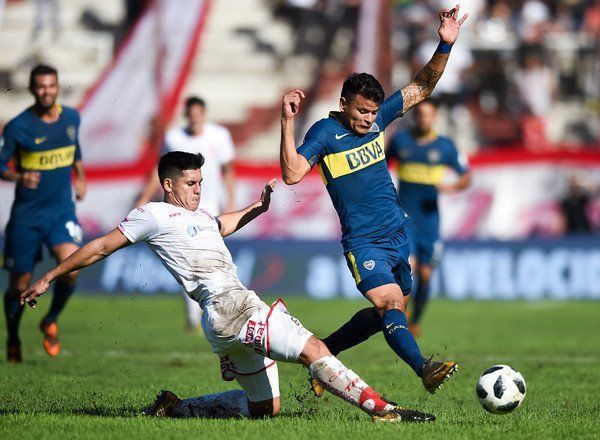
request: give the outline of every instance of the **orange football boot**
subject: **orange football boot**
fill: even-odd
[[[50,323],[46,323],[43,320],[40,324],[40,329],[44,334],[44,340],[43,345],[45,350],[49,356],[54,357],[58,356],[60,349],[60,344],[58,340],[58,328],[55,322]]]

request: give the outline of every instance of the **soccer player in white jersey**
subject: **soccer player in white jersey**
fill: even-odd
[[[228,130],[223,126],[207,121],[205,100],[196,96],[191,96],[186,99],[184,113],[186,121],[185,127],[176,127],[168,131],[166,135],[163,150],[163,154],[173,151],[182,151],[196,154],[200,153],[205,157],[206,162],[202,169],[203,179],[203,195],[200,207],[215,216],[225,212],[232,212],[235,208],[235,194],[234,175],[232,163],[235,155],[235,151],[231,136]],[[194,332],[200,329],[200,310],[197,302],[191,300],[186,293],[182,292],[185,303],[186,325],[188,331]],[[135,205],[140,206],[151,201],[160,189],[160,183],[157,177],[157,171],[156,166],[148,179]]]
[[[161,158],[158,168],[159,178],[165,193],[163,202],[149,203],[135,209],[111,232],[90,242],[47,273],[20,296],[21,303],[35,307],[36,299],[48,289],[50,283],[59,277],[92,264],[133,243],[145,241],[191,298],[198,301],[203,310],[202,321],[204,332],[214,352],[220,357],[222,377],[226,380],[236,380],[243,390],[233,390],[181,400],[170,391],[163,391],[145,414],[158,416],[218,418],[243,416],[250,417],[276,416],[280,407],[277,361],[300,363],[308,368],[312,378],[318,380],[325,389],[361,409],[377,421],[430,421],[436,419],[432,415],[399,407],[385,400],[356,374],[331,354],[325,345],[288,313],[280,300],[269,308],[253,291],[246,289],[238,279],[235,266],[223,239],[267,210],[276,180],[271,180],[264,188],[258,201],[244,209],[214,217],[199,206],[202,177],[200,169],[204,161],[202,156],[184,152],[171,152]]]

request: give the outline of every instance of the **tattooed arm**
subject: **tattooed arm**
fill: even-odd
[[[441,11],[439,15],[440,19],[440,26],[438,31],[441,41],[440,45],[429,62],[419,71],[413,80],[405,87],[401,91],[403,99],[403,113],[424,100],[430,95],[441,76],[445,68],[449,55],[451,45],[456,41],[460,27],[469,15],[467,13],[458,21],[459,4],[452,9]]]

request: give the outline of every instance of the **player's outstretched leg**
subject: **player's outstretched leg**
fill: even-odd
[[[333,355],[336,356],[341,352],[353,347],[365,341],[375,334],[381,331],[381,318],[374,307],[369,307],[358,311],[349,321],[344,324],[337,330],[322,340]]]
[[[54,357],[60,353],[60,343],[58,337],[58,331],[57,320],[59,315],[65,307],[69,299],[75,290],[76,284],[76,275],[68,275],[58,279],[54,286],[53,294],[50,309],[40,323],[40,329],[44,335],[44,339],[43,346],[48,355]]]
[[[187,399],[180,399],[172,392],[167,390],[158,394],[156,400],[150,407],[143,411],[143,414],[149,416],[190,418],[188,417],[211,418],[223,418],[250,417],[248,401],[246,393],[242,390],[232,390],[214,394],[204,395]]]
[[[333,394],[356,406],[371,416],[374,421],[387,422],[399,422],[403,421],[416,422],[435,421],[435,416],[421,412],[398,407],[394,404],[382,399],[381,395],[372,388],[353,371],[349,369],[336,358],[330,354],[323,342],[311,336],[298,361],[308,366],[311,376],[319,382],[321,386]]]
[[[9,286],[4,295],[4,307],[7,329],[7,361],[14,363],[18,363],[22,362],[21,345],[18,331],[20,322],[24,307],[20,305],[19,294],[26,290],[31,280],[32,272],[22,273],[18,273],[10,272],[9,277]]]
[[[397,284],[389,284],[369,290],[365,295],[382,314],[382,329],[386,341],[396,354],[404,360],[422,380],[423,384],[427,391],[433,393],[443,385],[441,384],[456,371],[457,364],[453,362],[436,362],[431,359],[427,360],[421,354],[419,347],[414,337],[409,330],[405,313],[406,299]]]

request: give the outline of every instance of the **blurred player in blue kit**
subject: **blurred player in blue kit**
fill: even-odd
[[[86,192],[86,184],[78,138],[80,118],[76,110],[56,103],[60,88],[57,71],[50,66],[38,65],[30,73],[29,89],[36,102],[10,121],[4,128],[0,152],[0,178],[15,182],[15,197],[5,235],[4,256],[4,268],[9,271],[9,285],[4,295],[4,308],[8,333],[7,356],[9,362],[22,362],[21,346],[18,330],[23,309],[19,301],[19,295],[29,287],[35,263],[41,259],[42,246],[45,245],[57,261],[62,261],[78,249],[82,239],[82,231],[77,219],[72,194],[72,170],[77,175],[73,183],[77,200],[82,200]],[[49,356],[57,356],[60,351],[58,336],[57,319],[75,288],[77,272],[60,277],[55,286],[50,309],[39,325],[44,335],[44,347]],[[9,168],[10,159],[14,159],[15,169]]]
[[[344,254],[359,290],[374,306],[360,311],[339,329],[323,341],[334,355],[364,341],[381,330],[390,348],[411,367],[420,378],[426,390],[432,393],[456,370],[456,362],[438,362],[424,358],[413,336],[409,331],[405,311],[412,284],[408,242],[405,230],[408,215],[402,210],[387,167],[384,150],[384,129],[395,119],[428,97],[443,73],[453,44],[457,39],[460,27],[467,17],[459,18],[459,5],[452,9],[440,11],[438,32],[441,41],[432,58],[406,87],[386,99],[380,83],[371,75],[364,73],[350,75],[343,84],[339,105],[340,110],[317,122],[310,128],[302,144],[297,149],[294,136],[294,119],[305,96],[302,91],[296,90],[284,95],[282,103],[280,162],[284,182],[289,185],[299,183],[316,164],[341,221]],[[318,396],[323,390],[313,381],[313,388]]]
[[[440,239],[440,217],[438,207],[438,192],[451,193],[467,188],[472,181],[466,158],[458,153],[456,146],[451,139],[439,135],[433,130],[438,110],[434,101],[424,101],[416,107],[414,127],[398,133],[392,138],[386,154],[388,160],[395,159],[398,163],[398,193],[401,205],[410,217],[406,229],[410,244],[413,274],[417,276],[415,293],[411,301],[413,305],[413,312],[410,318],[409,328],[415,337],[420,335],[420,322],[428,299],[431,274],[440,260],[443,245]],[[444,177],[448,168],[453,169],[459,177],[453,183],[444,183]]]

